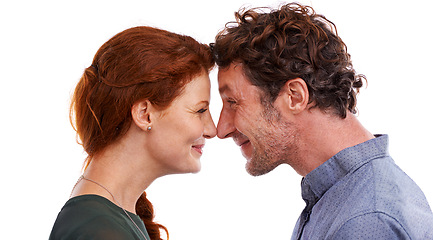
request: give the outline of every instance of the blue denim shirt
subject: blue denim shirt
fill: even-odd
[[[302,196],[307,205],[299,218],[292,235],[292,239],[405,239],[433,239],[433,215],[428,203],[422,191],[393,161],[388,152],[388,135],[383,135],[360,144],[343,150],[304,177],[302,181]]]

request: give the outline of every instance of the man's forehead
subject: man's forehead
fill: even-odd
[[[220,68],[218,72],[218,78],[219,90],[220,94],[233,92],[232,91],[232,85],[237,85],[241,79],[244,75],[242,67],[242,65],[238,63],[232,63],[231,65],[225,68]]]
[[[225,99],[226,98],[234,98],[238,101],[241,101],[251,99],[256,99],[260,98],[261,91],[258,87],[253,85],[247,78],[242,68],[238,64],[237,68],[233,67],[228,69],[224,69],[218,77],[219,91],[221,98]]]

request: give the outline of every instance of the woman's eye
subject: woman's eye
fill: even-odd
[[[209,109],[203,108],[199,110],[198,109],[197,113],[203,113],[207,111]]]

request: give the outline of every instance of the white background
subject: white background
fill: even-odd
[[[214,37],[226,22],[234,19],[233,13],[242,6],[278,6],[281,2],[267,0],[193,1],[68,1],[30,1],[3,1],[0,5],[0,76],[1,136],[0,155],[1,165],[0,184],[1,238],[8,236],[12,239],[47,239],[54,221],[81,172],[82,163],[85,156],[80,146],[75,141],[75,133],[69,123],[68,112],[70,96],[84,69],[89,66],[98,48],[113,35],[127,28],[139,25],[148,25],[191,36],[205,43],[213,42]],[[339,33],[348,46],[356,71],[366,75],[369,83],[359,96],[359,118],[372,133],[386,133],[390,135],[390,151],[398,165],[416,181],[426,194],[429,204],[433,204],[432,152],[433,118],[431,102],[433,56],[431,6],[426,5],[430,1],[378,1],[374,0],[348,1],[315,0],[302,2],[313,6],[317,12],[323,14],[336,24]],[[155,181],[147,190],[149,199],[153,202],[157,220],[168,228],[173,240],[214,239],[288,239],[298,216],[304,206],[300,193],[300,178],[287,164],[264,176],[251,178],[244,170],[245,161],[233,141],[216,139],[209,140],[202,159],[202,172],[195,174],[165,176]],[[221,103],[217,90],[215,70],[211,75],[212,89],[211,111],[214,121],[218,120]]]

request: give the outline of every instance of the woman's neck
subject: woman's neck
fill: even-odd
[[[102,196],[108,199],[120,207],[135,214],[135,206],[138,199],[149,185],[158,177],[152,169],[153,166],[145,161],[142,157],[137,156],[124,148],[120,151],[114,146],[106,149],[92,159],[82,175],[86,178],[80,181],[75,187],[71,196],[77,196],[87,194],[94,194]]]

